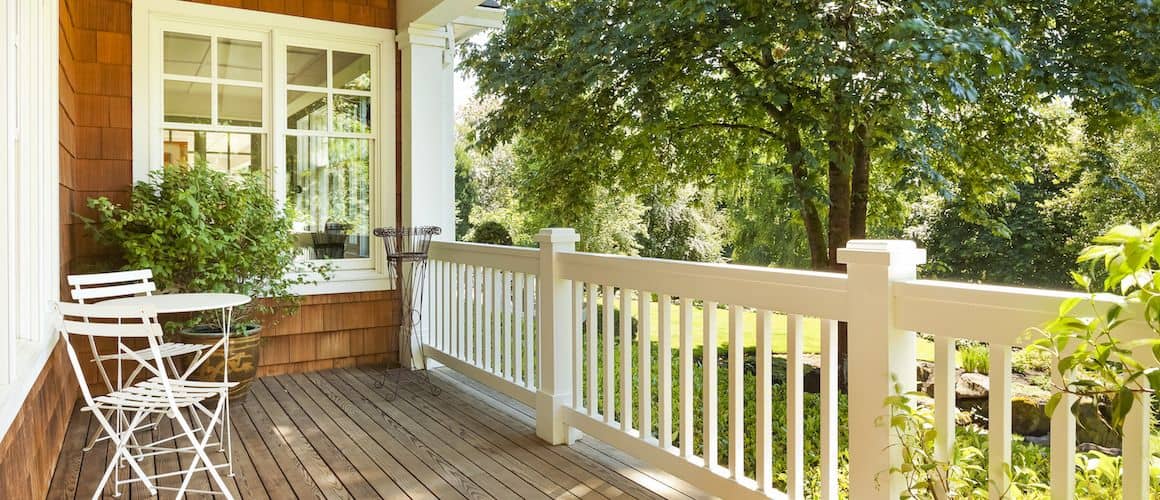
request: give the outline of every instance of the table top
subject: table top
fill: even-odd
[[[246,295],[227,293],[172,293],[122,298],[104,301],[100,304],[117,305],[153,305],[159,314],[203,311],[229,308],[249,303],[252,299]]]

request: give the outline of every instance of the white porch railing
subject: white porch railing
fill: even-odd
[[[839,498],[837,323],[849,321],[849,493],[852,498],[898,498],[902,481],[884,472],[902,460],[890,429],[879,424],[895,380],[912,389],[916,382],[915,330],[935,336],[936,414],[939,453],[949,449],[954,437],[955,338],[991,343],[988,471],[998,487],[990,495],[998,499],[1006,480],[1002,467],[1011,459],[1011,348],[1030,341],[1025,331],[1056,316],[1060,302],[1075,293],[917,280],[914,273],[926,256],[909,241],[855,241],[838,253],[849,274],[785,270],[580,253],[574,251],[575,231],[551,228],[539,234],[540,250],[436,241],[431,248],[432,271],[425,352],[431,358],[536,407],[538,436],[555,444],[566,444],[586,433],[723,498],[805,498],[803,350],[807,322],[818,321],[821,340],[819,473],[821,498]],[[1124,429],[1123,477],[1125,498],[1148,498],[1151,414],[1147,404],[1137,406]],[[1051,498],[1073,498],[1075,419],[1063,409],[1051,418]],[[771,421],[771,339],[773,321],[785,321],[787,341],[785,422]],[[700,337],[704,359],[716,359],[718,306],[728,310],[727,380],[717,380],[717,363],[701,363],[703,393],[694,395],[694,338]],[[756,324],[756,395],[747,401],[744,390],[742,335],[749,321]],[[786,470],[772,471],[771,433],[774,426],[785,429],[787,442]],[[718,417],[727,417],[728,459],[718,464]],[[754,471],[744,470],[745,433],[755,431]],[[757,405],[753,431],[743,425],[744,405]],[[700,439],[695,439],[694,398],[702,403]],[[694,301],[703,303],[702,329],[694,331]],[[727,387],[725,413],[718,414],[717,386]],[[788,491],[774,490],[772,476],[784,472]],[[1123,333],[1134,338],[1152,334],[1140,327]],[[677,349],[677,370],[672,370],[672,349]],[[658,344],[655,361],[651,343],[655,334]]]

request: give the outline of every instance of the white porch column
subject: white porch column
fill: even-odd
[[[453,91],[453,33],[449,27],[409,24],[398,36],[402,68],[401,74],[402,92],[401,106],[402,156],[402,222],[403,226],[436,225],[443,229],[440,240],[453,241],[455,232],[454,167],[455,125]]]
[[[901,477],[888,473],[891,466],[901,465],[901,451],[894,443],[896,438],[883,417],[889,413],[885,405],[887,397],[893,395],[893,378],[897,379],[904,392],[915,391],[916,377],[915,333],[898,330],[894,325],[892,283],[915,279],[917,266],[925,262],[925,250],[917,249],[912,241],[854,240],[838,251],[839,262],[847,265],[850,312],[849,316],[848,343],[850,355],[848,360],[849,386],[848,412],[849,416],[849,491],[852,498],[898,499],[904,487]]]
[[[400,179],[402,200],[401,221],[402,226],[439,226],[443,232],[434,239],[445,241],[455,241],[454,156],[455,138],[453,86],[453,34],[451,28],[411,23],[400,34],[397,39],[401,55],[401,100],[402,170]],[[432,331],[433,289],[427,286],[424,315],[415,327],[415,335],[422,342],[427,342]],[[435,366],[424,365],[421,344],[414,349],[420,361],[413,360],[410,367]]]
[[[548,228],[542,230],[536,237],[540,247],[540,263],[538,279],[539,361],[540,381],[536,398],[536,432],[539,437],[552,444],[570,444],[580,437],[580,432],[564,424],[563,409],[571,405],[572,375],[571,329],[572,322],[571,285],[567,280],[561,279],[556,257],[561,252],[573,252],[580,236],[571,228]]]

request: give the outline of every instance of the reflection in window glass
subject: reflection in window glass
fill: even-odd
[[[370,131],[370,98],[363,96],[348,96],[335,94],[334,98],[335,116],[334,130],[340,132],[366,133]]]
[[[250,171],[257,171],[262,169],[263,134],[257,134],[174,130],[164,130],[163,159],[165,164],[174,164],[189,165],[204,159],[211,168],[225,173],[238,174]]]
[[[249,126],[258,127],[262,126],[263,105],[261,88],[226,85],[218,85],[219,96],[218,105],[218,125]]]
[[[167,80],[164,84],[164,120],[168,122],[209,124],[211,119],[210,84]]]
[[[316,130],[323,131],[327,129],[326,93],[287,91],[287,104],[288,128],[299,130]]]
[[[210,37],[178,33],[165,32],[164,37],[164,72],[168,74],[207,77],[211,75]]]
[[[224,79],[245,80],[258,82],[262,80],[262,54],[260,42],[237,40],[221,38],[218,42],[218,77]]]
[[[326,50],[297,47],[287,47],[287,84],[292,85],[297,85],[317,87],[327,87],[327,65]]]
[[[333,88],[353,90],[370,90],[370,55],[356,54],[338,51],[334,51],[332,55],[333,75]]]
[[[366,139],[345,139],[288,136],[286,145],[287,159],[287,206],[292,213],[296,238],[305,259],[365,258],[370,254],[370,194],[369,189],[370,141]]]

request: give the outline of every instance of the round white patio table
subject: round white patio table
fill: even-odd
[[[110,305],[152,305],[159,314],[184,313],[217,310],[221,312],[222,338],[199,357],[199,361],[190,366],[180,378],[186,378],[211,354],[219,349],[223,349],[223,382],[228,382],[229,336],[232,326],[232,308],[250,303],[253,299],[247,295],[228,293],[171,293],[130,297],[108,300],[100,303]],[[225,402],[225,418],[221,421],[224,437],[224,447],[229,465],[229,476],[233,476],[232,457],[232,433],[230,421],[229,397]]]

